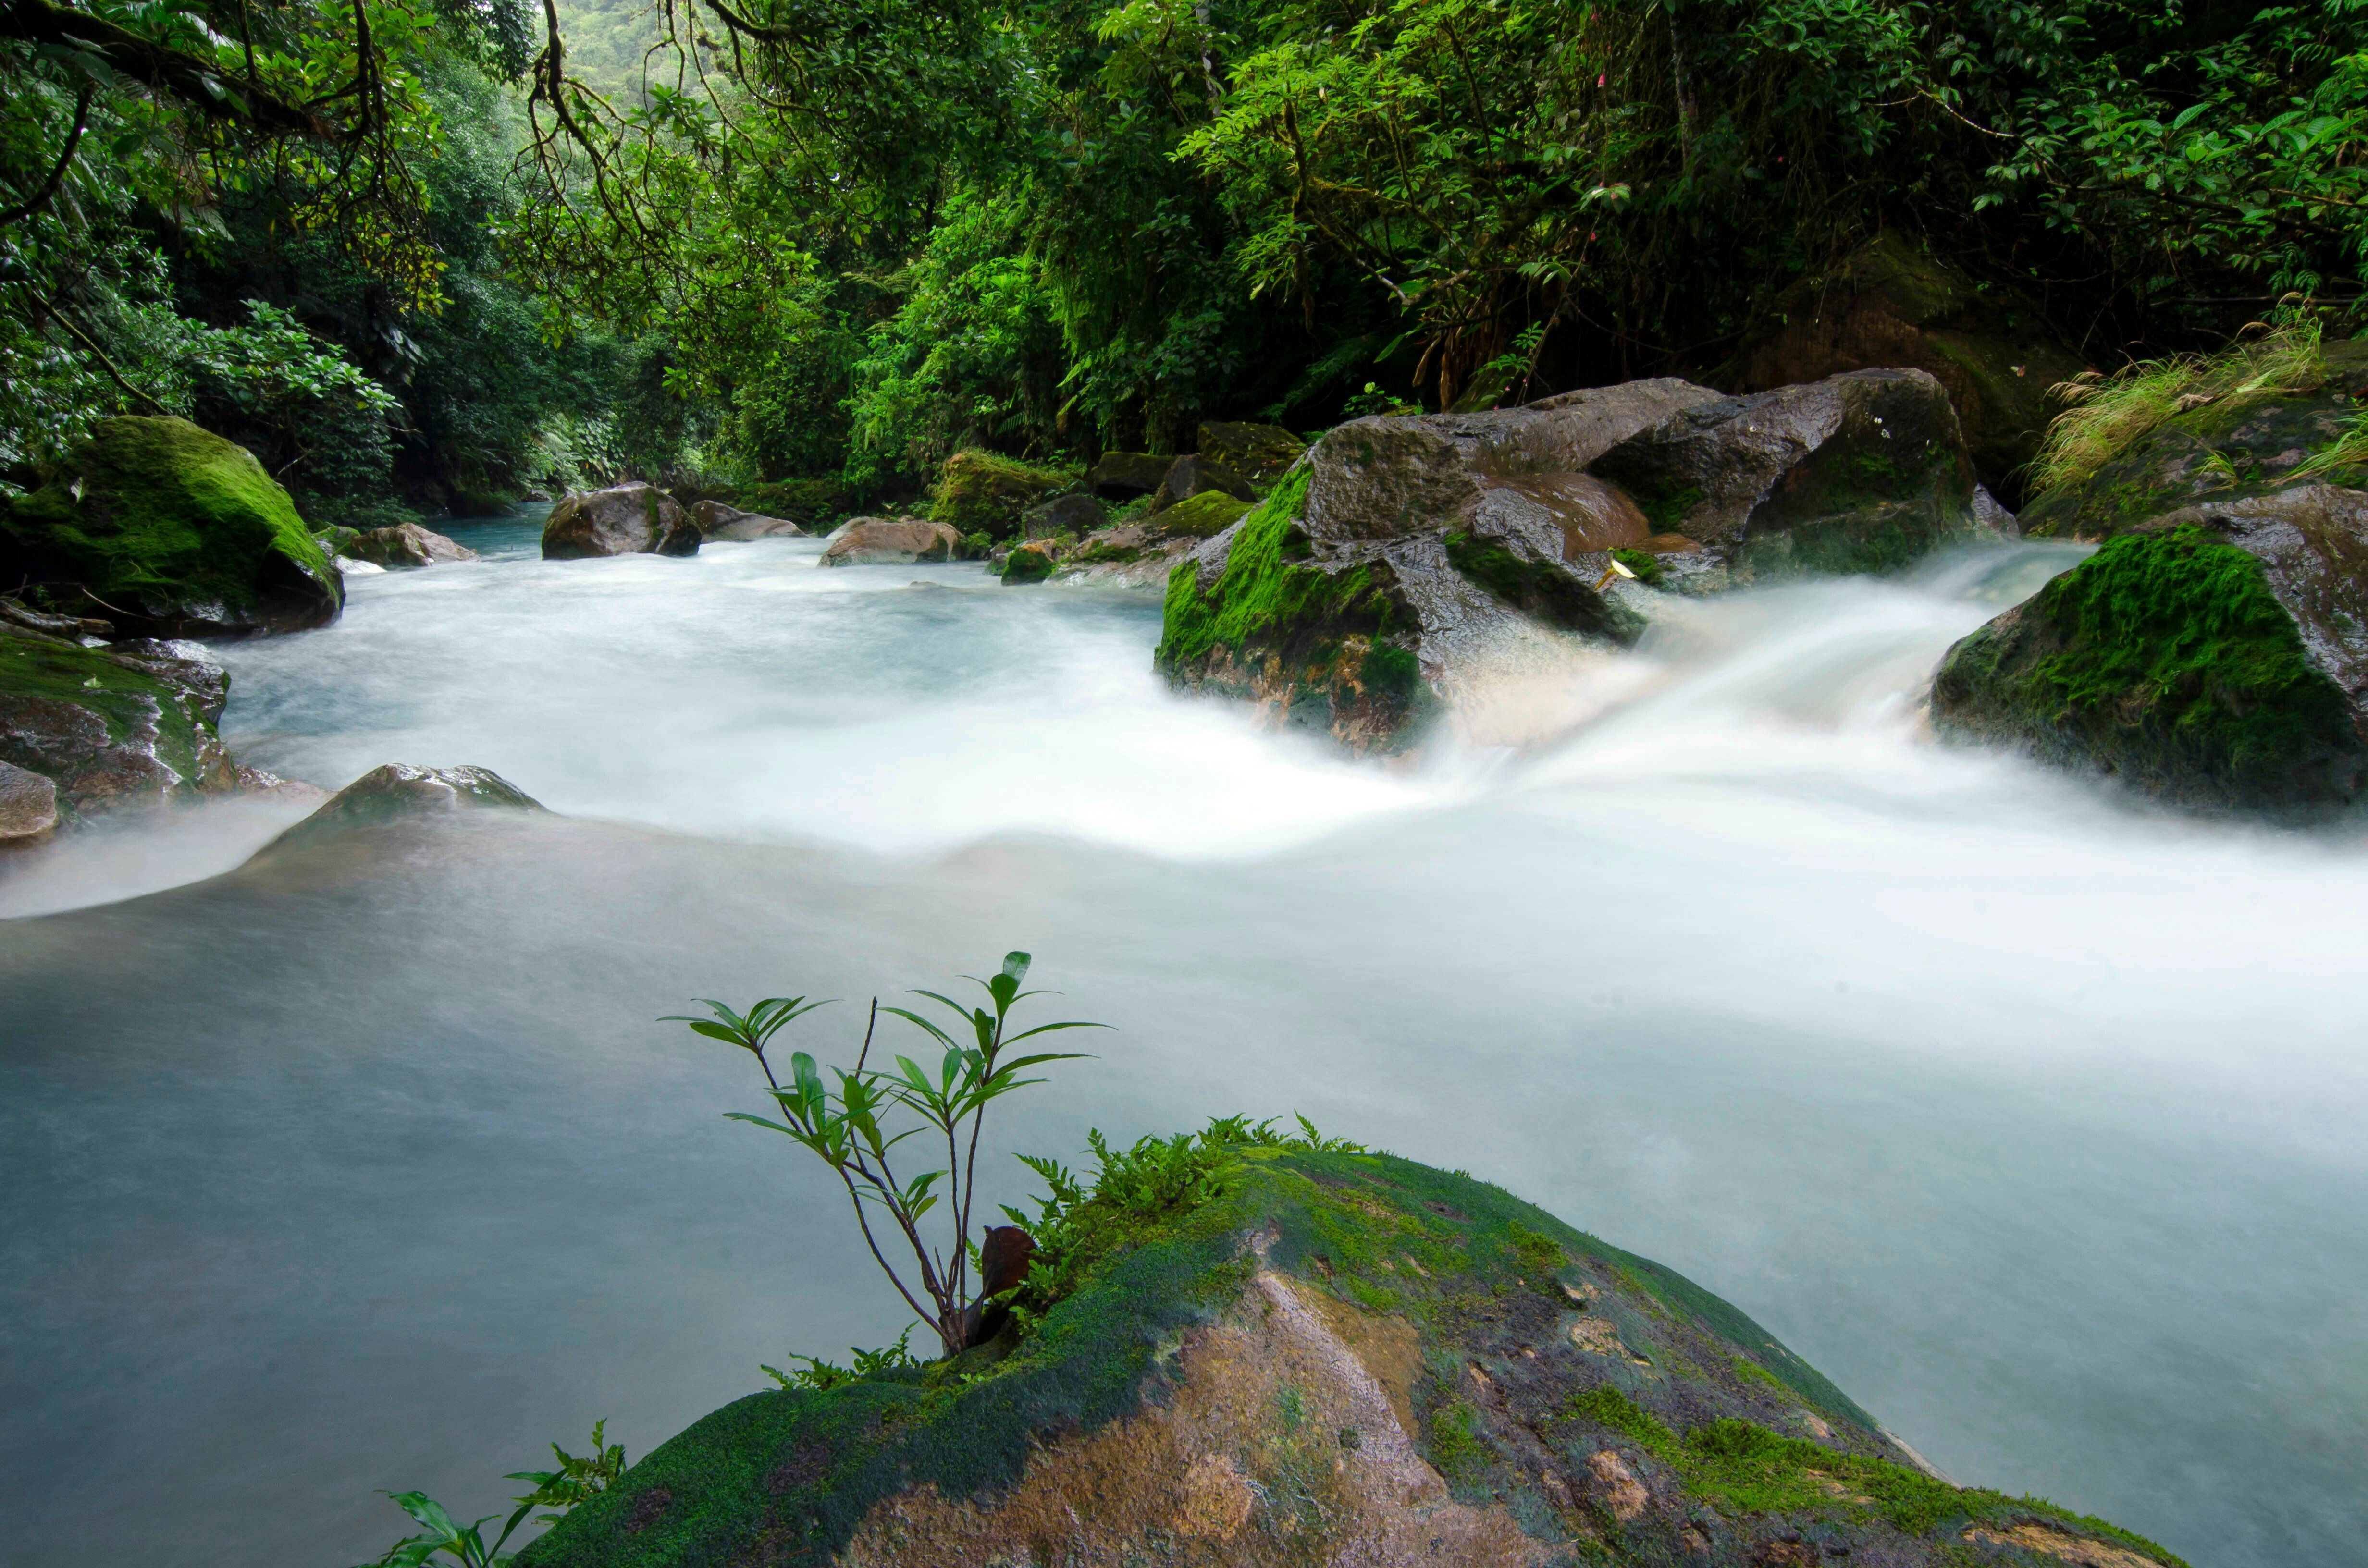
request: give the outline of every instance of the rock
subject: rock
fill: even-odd
[[[53,779],[0,760],[0,852],[40,843],[51,836],[59,824],[59,795]]]
[[[176,417],[126,416],[101,420],[64,472],[46,486],[13,500],[0,517],[0,582],[33,584],[50,606],[77,615],[105,616],[124,631],[165,636],[228,637],[293,631],[325,624],[343,605],[340,579],[285,492],[245,449]]]
[[[2017,518],[2026,537],[2101,541],[2126,531],[2158,531],[2169,515],[2196,504],[2222,506],[2290,488],[2294,472],[2311,453],[2328,448],[2350,428],[2361,398],[2368,398],[2368,339],[2321,345],[2323,384],[2311,392],[2226,398],[2176,413],[2079,482],[2062,484],[2025,502]]]
[[[484,809],[542,812],[544,808],[491,770],[471,765],[441,768],[389,763],[369,772],[329,797],[315,812],[272,841],[271,850],[316,842],[350,829]]]
[[[2184,508],[2110,540],[2095,555],[1951,648],[1934,678],[1931,710],[1937,733],[1951,739],[2003,744],[2062,766],[2112,775],[2134,790],[2183,805],[2274,812],[2317,812],[2356,804],[2368,779],[2368,493],[2305,483],[2281,493]]]
[[[997,454],[973,449],[954,453],[943,465],[929,520],[951,527],[959,537],[983,531],[997,540],[1016,534],[1025,511],[1062,483],[1060,476]]]
[[[1045,582],[1052,576],[1059,552],[1056,545],[1051,540],[1030,540],[1013,547],[1005,557],[1000,572],[1000,579],[1004,585],[1020,585]]]
[[[334,566],[338,562],[345,549],[361,537],[360,530],[339,524],[315,526],[313,530],[314,540],[330,558]]]
[[[187,655],[199,651],[196,644],[140,641],[100,650],[36,633],[0,633],[0,760],[52,780],[66,805],[78,814],[237,790],[235,767],[213,729],[227,694],[228,677],[217,665]]]
[[[337,557],[334,562],[342,576],[365,576],[374,574],[385,574],[388,569],[373,562],[347,557]]]
[[[1306,443],[1285,428],[1276,425],[1205,422],[1200,427],[1200,454],[1212,462],[1261,483],[1280,476],[1306,449]]]
[[[1247,478],[1213,460],[1194,453],[1177,458],[1163,476],[1159,486],[1154,493],[1150,510],[1156,513],[1196,495],[1212,491],[1223,493],[1245,503],[1256,502],[1262,493]]]
[[[1019,529],[1020,538],[1034,540],[1067,534],[1081,538],[1107,527],[1109,519],[1108,508],[1093,496],[1085,494],[1069,494],[1055,497],[1032,507],[1023,517]]]
[[[877,517],[857,517],[837,531],[820,558],[822,566],[834,567],[864,564],[904,564],[953,561],[964,550],[962,536],[948,523],[907,517],[892,520]]]
[[[716,1411],[658,1447],[523,1551],[520,1568],[789,1562],[904,1568],[985,1563],[1507,1568],[1588,1561],[1752,1565],[1837,1562],[1918,1568],[1997,1560],[1989,1541],[2044,1542],[2045,1562],[2164,1568],[2176,1560],[2150,1543],[2042,1500],[1955,1487],[1933,1475],[1848,1396],[1740,1311],[1675,1272],[1586,1233],[1488,1184],[1389,1156],[1202,1143],[1200,1198],[1152,1213],[1101,1199],[1104,1242],[1061,1299],[1029,1302],[1039,1322],[935,1365],[873,1373],[826,1389],[755,1392]]]
[[[1741,392],[1762,392],[1860,369],[1910,368],[1928,371],[1947,389],[1977,474],[1987,486],[2010,496],[2021,494],[2017,472],[2032,459],[2054,411],[2047,389],[2081,372],[2084,360],[2055,334],[2035,304],[2007,290],[1982,287],[1955,267],[1936,260],[1896,231],[1886,231],[1838,265],[1793,285],[1776,302],[1777,328],[1750,344],[1723,382]]]
[[[1942,546],[1987,536],[1974,514],[1974,474],[1945,390],[1923,370],[1852,371],[1807,385],[1696,404],[1616,445],[1590,466],[1592,474],[1615,484],[1640,507],[1653,533],[1677,533],[1697,541],[1736,584],[1806,572],[1842,574],[1896,570]]]
[[[481,560],[477,552],[416,524],[402,524],[361,532],[340,550],[339,554],[392,570],[421,568],[443,562]]]
[[[545,560],[573,560],[636,553],[686,556],[697,552],[700,532],[682,508],[655,486],[639,482],[590,492],[571,492],[553,507],[545,523],[541,549]]]
[[[689,507],[689,515],[705,540],[746,541],[770,537],[803,537],[806,531],[793,521],[740,510],[718,500],[700,500]]]
[[[1151,494],[1158,489],[1174,460],[1144,453],[1111,451],[1104,454],[1087,472],[1086,484],[1095,494],[1110,502],[1122,502]]]
[[[1053,580],[1061,582],[1089,582],[1110,586],[1151,587],[1165,584],[1171,564],[1208,540],[1225,531],[1249,511],[1249,505],[1221,491],[1208,491],[1158,512],[1146,514],[1090,534],[1062,555]]]

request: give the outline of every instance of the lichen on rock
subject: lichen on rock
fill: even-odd
[[[1930,1474],[1850,1400],[1741,1312],[1678,1275],[1583,1233],[1486,1183],[1380,1154],[1204,1142],[1205,1171],[1186,1199],[1118,1218],[1118,1240],[1033,1324],[955,1359],[813,1390],[754,1394],[715,1412],[658,1449],[522,1553],[521,1568],[677,1568],[725,1562],[920,1568],[956,1563],[1408,1564],[1516,1565],[1615,1562],[1793,1562],[1837,1557],[1904,1565],[2033,1562],[2059,1540],[2129,1568],[2171,1568],[2178,1560],[2147,1541],[2042,1501],[1956,1487]],[[1570,1332],[1582,1320],[1612,1325],[1609,1351]]]

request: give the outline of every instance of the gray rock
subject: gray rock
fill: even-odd
[[[50,837],[59,824],[59,798],[52,779],[6,762],[0,762],[0,851],[36,844]]]
[[[309,816],[274,840],[271,850],[313,843],[354,828],[445,816],[461,812],[487,809],[542,812],[541,805],[489,769],[470,766],[439,768],[389,763],[370,771],[336,793]]]
[[[859,517],[836,532],[821,558],[822,566],[832,567],[863,564],[903,564],[952,561],[959,557],[963,548],[962,537],[951,524],[913,517],[892,519]]]
[[[1091,494],[1070,494],[1053,498],[1030,509],[1023,515],[1019,536],[1024,540],[1044,539],[1066,532],[1082,538],[1106,527],[1109,521],[1108,508]]]
[[[1259,498],[1261,491],[1247,477],[1201,454],[1187,454],[1175,460],[1162,477],[1149,510],[1159,512],[1202,494],[1217,492],[1248,503]]]
[[[1306,449],[1306,442],[1284,427],[1270,424],[1205,422],[1200,426],[1199,453],[1212,461],[1259,483],[1269,482],[1288,469]]]
[[[1156,491],[1172,463],[1172,459],[1142,453],[1112,451],[1104,454],[1087,473],[1087,485],[1096,494],[1110,502],[1124,502]]]
[[[477,552],[419,525],[408,523],[363,531],[339,548],[338,555],[372,563],[389,570],[417,569],[446,562],[481,560]]]
[[[685,556],[696,553],[700,540],[700,529],[679,506],[655,485],[633,483],[591,492],[571,492],[552,510],[544,528],[541,553],[545,560],[585,559],[632,553]]]
[[[689,509],[689,515],[704,540],[742,542],[770,537],[805,537],[806,530],[791,520],[740,510],[717,499],[698,500]]]

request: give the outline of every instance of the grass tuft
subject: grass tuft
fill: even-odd
[[[2050,389],[2067,407],[2051,424],[2028,474],[2035,494],[2085,483],[2133,445],[2176,416],[2203,406],[2306,393],[2324,384],[2328,373],[2317,324],[2283,329],[2214,355],[2181,355],[2135,363],[2110,377],[2087,375]]]

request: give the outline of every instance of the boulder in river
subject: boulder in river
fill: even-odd
[[[0,515],[0,581],[27,585],[51,607],[71,614],[106,617],[122,631],[166,637],[232,637],[313,628],[333,619],[343,604],[338,575],[285,492],[246,449],[178,417],[126,416],[101,420],[67,465],[46,484],[6,504]]]
[[[1003,455],[970,449],[951,455],[942,466],[929,519],[954,528],[957,539],[981,532],[996,540],[1017,534],[1025,512],[1063,482],[1060,476]]]
[[[912,517],[897,518],[857,517],[837,530],[821,557],[821,565],[827,567],[870,564],[905,564],[949,562],[959,558],[963,550],[962,537],[948,523]]]
[[[696,553],[700,540],[700,529],[676,501],[654,485],[636,482],[591,492],[570,492],[549,514],[542,535],[541,554],[545,560],[574,560],[637,553],[685,556]]]
[[[1157,491],[1174,459],[1138,452],[1112,451],[1104,453],[1087,472],[1087,487],[1104,500],[1120,504]]]
[[[479,553],[417,524],[406,523],[360,532],[339,549],[340,556],[367,562],[390,570],[417,569],[446,562],[481,560]]]
[[[1005,555],[998,575],[1003,585],[1023,585],[1042,583],[1052,577],[1060,551],[1059,544],[1050,540],[1027,540],[1011,548]]]
[[[1748,343],[1721,384],[1758,392],[1859,369],[1912,367],[1931,373],[1946,390],[1957,415],[1975,472],[1985,484],[2010,497],[2020,495],[2020,471],[2034,455],[2052,414],[2047,390],[2080,373],[2085,361],[2055,334],[2036,303],[2006,289],[1977,283],[1959,267],[1937,259],[1898,231],[1887,231],[1830,267],[1803,278],[1780,296],[1771,313],[1778,324]]]
[[[740,510],[720,500],[702,499],[690,506],[689,514],[704,540],[742,542],[772,537],[804,537],[806,530],[791,520]]]
[[[50,837],[60,821],[58,790],[52,778],[0,760],[0,851],[39,843]]]
[[[1691,1280],[1573,1227],[1486,1183],[1386,1155],[1218,1144],[1196,1152],[1206,1169],[1191,1198],[1142,1212],[1097,1198],[1091,1253],[1051,1262],[1060,1295],[1023,1299],[1035,1319],[951,1360],[735,1400],[660,1445],[522,1552],[521,1568],[781,1562],[920,1568],[987,1563],[1527,1568],[1594,1562],[1771,1567],[1832,1562],[1921,1568],[1975,1563],[2167,1568],[2178,1560],[2146,1540],[2044,1500],[1951,1484],[1770,1332]]]
[[[384,764],[335,793],[313,813],[274,840],[272,849],[316,841],[349,829],[484,809],[541,812],[541,804],[489,769],[469,765],[439,768],[404,764]]]
[[[0,760],[52,780],[64,805],[78,814],[238,791],[238,772],[214,730],[227,693],[228,677],[219,667],[199,657],[199,645],[140,640],[105,648],[85,648],[75,642],[0,625]]]
[[[1522,407],[1478,414],[1360,418],[1329,431],[1262,504],[1171,573],[1157,664],[1178,685],[1258,700],[1280,722],[1318,728],[1356,751],[1404,749],[1431,713],[1503,678],[1550,675],[1575,656],[1572,637],[1626,643],[1643,629],[1641,589],[1624,586],[1615,551],[1632,551],[1669,585],[1698,593],[1778,574],[1889,570],[1952,541],[1993,536],[1975,518],[1972,475],[1946,395],[1928,374],[1875,370],[1743,399],[1668,378],[1565,393]]]
[[[1247,477],[1212,460],[1196,453],[1180,456],[1171,463],[1154,494],[1149,510],[1156,513],[1202,494],[1216,491],[1246,503],[1257,501],[1263,492]]]

